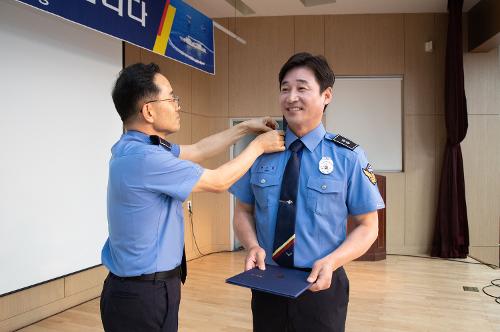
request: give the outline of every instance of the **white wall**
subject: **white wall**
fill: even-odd
[[[401,77],[339,77],[333,87],[333,101],[328,106],[325,116],[326,129],[330,132],[339,134],[352,140],[361,146],[364,150],[370,163],[376,171],[403,171],[402,159],[403,144],[402,137],[402,94]]]
[[[21,4],[9,0],[0,2],[0,44],[2,48],[0,67],[0,87],[2,104],[0,122],[0,150],[2,154],[0,165],[0,263],[3,272],[0,281],[0,295],[9,292],[96,265],[100,263],[100,250],[107,236],[106,207],[107,167],[111,146],[121,135],[121,122],[113,106],[110,93],[113,82],[121,67],[121,42]]]

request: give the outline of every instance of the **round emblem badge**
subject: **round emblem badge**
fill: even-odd
[[[331,158],[327,157],[322,157],[322,158],[319,162],[319,171],[323,174],[329,174],[333,172],[333,162]]]

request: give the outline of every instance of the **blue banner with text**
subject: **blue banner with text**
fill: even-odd
[[[215,55],[212,20],[180,0],[16,0],[31,6],[128,42],[196,68],[211,74],[215,74]]]

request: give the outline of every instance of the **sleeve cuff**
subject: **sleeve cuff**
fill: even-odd
[[[194,187],[199,180],[204,171],[204,167],[203,169],[200,165],[195,164],[195,166],[193,169],[192,173],[188,176],[187,176],[186,180],[182,186],[184,190],[179,192],[178,197],[183,203],[187,198],[188,198],[192,191]]]
[[[240,201],[244,203],[249,205],[253,205],[254,203],[254,199],[250,196],[252,195],[246,195],[240,192],[235,188],[231,187],[228,191],[232,194]]]
[[[349,214],[352,215],[358,215],[367,213],[379,210],[385,208],[385,204],[382,202],[373,202],[360,206],[352,208],[349,208]]]

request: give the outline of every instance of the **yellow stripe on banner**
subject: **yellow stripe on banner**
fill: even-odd
[[[291,236],[287,241],[274,251],[273,256],[275,255],[291,241],[295,239],[295,234]]]
[[[176,8],[170,5],[167,10],[165,21],[163,25],[161,33],[157,35],[155,43],[153,48],[153,52],[163,55],[165,55],[169,38],[176,10]]]

